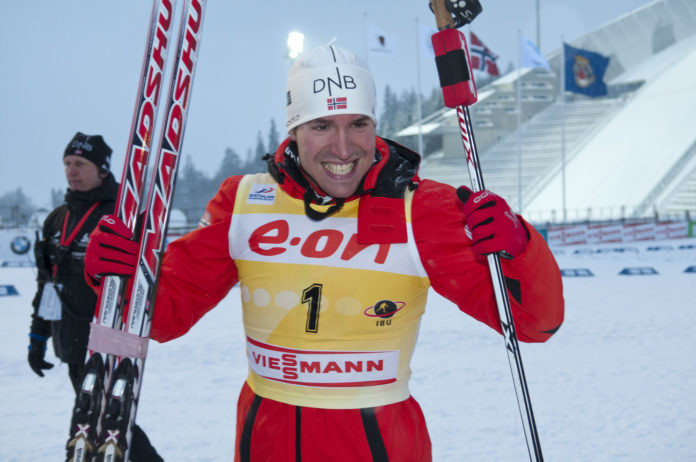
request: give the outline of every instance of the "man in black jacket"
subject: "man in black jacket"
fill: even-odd
[[[38,289],[33,301],[33,307],[28,358],[29,365],[36,374],[43,377],[43,370],[52,369],[53,365],[45,360],[46,342],[51,336],[56,357],[68,364],[68,374],[73,387],[77,393],[80,387],[80,376],[85,363],[90,326],[98,297],[84,280],[84,255],[90,234],[104,214],[113,213],[119,186],[110,170],[110,159],[112,151],[100,135],[88,135],[78,132],[69,143],[64,152],[63,161],[68,187],[65,197],[65,202],[50,213],[43,224],[42,238],[35,243]],[[162,460],[150,444],[146,436],[139,427],[133,426],[131,457],[132,461],[157,461]]]

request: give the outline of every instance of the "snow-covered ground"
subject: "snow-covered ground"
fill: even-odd
[[[696,460],[696,339],[691,321],[696,311],[696,272],[684,272],[696,264],[696,238],[669,241],[555,249],[562,270],[591,270],[593,277],[563,277],[567,319],[559,332],[545,345],[522,345],[522,353],[544,455],[547,461],[625,461]],[[502,337],[458,312],[451,304],[433,293],[429,301],[413,363],[412,393],[421,403],[431,432],[434,461],[522,461],[528,458]],[[137,420],[167,461],[229,461],[234,447],[235,398],[247,373],[237,289],[184,337],[167,344],[151,343]],[[0,285],[13,284],[20,295],[0,296],[0,337],[4,346],[0,351],[0,461],[63,460],[73,396],[65,365],[58,365],[49,349],[48,360],[57,364],[44,378],[37,377],[26,363],[30,302],[36,286],[31,268],[0,268]],[[652,267],[658,274],[621,275],[622,269]]]

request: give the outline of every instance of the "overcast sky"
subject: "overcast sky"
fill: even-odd
[[[0,33],[0,195],[20,187],[37,206],[49,206],[51,188],[66,188],[61,161],[63,150],[76,131],[102,135],[115,152],[111,168],[120,180],[125,149],[130,129],[152,2],[148,0],[108,1],[104,0],[1,0],[4,21]],[[418,45],[417,23],[428,27],[435,23],[425,0],[312,0],[245,2],[231,0],[209,0],[182,153],[208,174],[216,170],[227,146],[242,155],[255,146],[258,130],[266,137],[272,117],[280,132],[284,133],[285,79],[291,62],[284,57],[287,34],[295,30],[305,34],[305,50],[328,42],[335,35],[338,44],[364,56],[366,49],[366,31],[377,28],[395,45],[392,54],[369,53],[368,61],[375,77],[379,102],[388,83],[397,92],[417,87],[419,70],[422,93],[427,94],[438,84],[433,57],[421,53],[420,61],[416,60]],[[540,0],[541,50],[545,55],[559,48],[562,35],[567,42],[652,1],[648,0]],[[536,0],[482,0],[484,11],[470,27],[499,58],[499,66],[503,70],[517,61],[517,31],[536,41]]]

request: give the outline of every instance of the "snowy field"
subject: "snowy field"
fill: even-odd
[[[594,276],[564,277],[566,320],[560,331],[546,345],[522,345],[523,358],[545,459],[549,461],[656,461],[696,460],[696,339],[691,322],[696,311],[696,273],[684,271],[696,264],[696,238],[654,243],[562,248],[555,251],[562,270],[590,270]],[[420,401],[430,427],[434,461],[522,461],[528,458],[502,337],[458,312],[454,306],[433,293],[428,304],[413,362],[412,394]],[[233,456],[236,397],[246,374],[238,289],[182,338],[164,345],[151,342],[137,419],[166,461],[229,461]],[[0,336],[4,347],[0,352],[0,461],[63,461],[73,396],[65,365],[58,364],[49,348],[48,360],[57,364],[43,379],[36,376],[26,362],[31,299],[36,287],[32,268],[0,268],[0,285],[14,285],[19,295],[0,296]],[[652,267],[658,274],[621,275],[623,269]]]

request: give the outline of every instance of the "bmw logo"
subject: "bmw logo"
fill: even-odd
[[[31,246],[31,242],[24,236],[16,236],[11,242],[10,246],[12,251],[16,254],[21,255],[26,254],[30,250]]]

